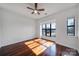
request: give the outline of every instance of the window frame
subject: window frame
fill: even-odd
[[[42,36],[52,37],[55,37],[53,36],[52,35],[52,30],[55,30],[56,32],[56,28],[54,29],[52,29],[51,25],[52,27],[52,23],[45,23],[43,24],[42,24]],[[47,30],[51,31],[50,32],[49,36],[47,34]],[[50,24],[50,28],[47,28],[47,24]],[[45,26],[45,28],[43,30],[43,25],[46,25]],[[45,30],[45,35],[43,35],[44,32],[43,31]],[[56,35],[54,36],[56,37]]]
[[[67,19],[67,36],[75,36],[75,17],[68,17]],[[73,25],[68,25],[68,19],[73,19],[73,23],[74,21]],[[73,35],[68,35],[69,34],[68,29],[70,27],[71,27],[73,28],[73,32],[71,34]]]

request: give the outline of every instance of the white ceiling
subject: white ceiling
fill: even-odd
[[[38,3],[38,8],[44,8],[45,10],[46,11],[42,11],[41,10],[40,15],[36,14],[31,14],[32,10],[27,9],[26,7],[28,6],[34,8],[34,4],[32,3],[11,3],[7,4],[9,3],[3,3],[5,4],[0,4],[1,7],[2,5],[2,7],[10,10],[21,14],[34,19],[38,19],[44,17],[58,12],[66,9],[76,5],[76,3]],[[46,12],[47,14],[48,15],[45,14]]]

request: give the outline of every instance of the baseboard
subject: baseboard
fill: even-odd
[[[40,39],[42,39],[50,41],[54,43],[56,43],[56,42],[48,39],[42,38]]]

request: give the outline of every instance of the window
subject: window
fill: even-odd
[[[45,33],[46,29],[46,25],[44,23],[42,26],[42,35],[45,36],[46,35],[46,31]]]
[[[51,36],[55,37],[56,35],[56,23],[52,23],[51,26]]]
[[[67,35],[70,36],[75,36],[75,21],[74,17],[70,17],[72,18],[68,18],[67,23]]]
[[[56,23],[51,23],[53,24],[47,23],[49,24],[43,24],[42,27],[42,35],[45,36],[52,37],[56,37]]]
[[[46,36],[49,36],[50,38],[51,34],[51,24],[46,24]]]

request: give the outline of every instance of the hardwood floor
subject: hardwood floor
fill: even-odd
[[[78,55],[78,52],[74,49],[63,46],[62,45],[57,44],[56,43],[48,40],[45,40],[45,39],[32,39],[33,40],[23,41],[23,42],[19,42],[20,43],[12,44],[12,45],[10,45],[0,48],[0,56],[61,56],[61,55],[65,55],[69,53],[71,53],[72,55],[77,56]],[[74,52],[72,53],[72,52]],[[73,53],[75,53],[73,54]]]

